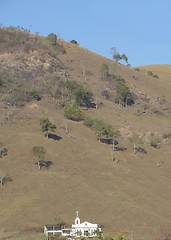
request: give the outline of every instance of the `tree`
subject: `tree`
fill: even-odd
[[[112,127],[108,124],[103,121],[104,120],[98,119],[94,119],[88,116],[87,115],[84,119],[84,124],[88,127],[89,127],[94,130],[97,135],[97,136],[99,139],[100,140],[104,139],[108,140],[104,142],[108,143],[113,143],[113,138],[118,136],[118,132],[113,131]]]
[[[79,121],[84,119],[83,113],[82,112],[80,108],[74,103],[70,103],[66,104],[66,105],[64,109],[64,113],[65,117],[71,120],[75,121]]]
[[[114,61],[118,62],[122,59],[120,54],[116,51],[116,48],[112,48],[111,51],[112,53],[112,57]]]
[[[42,100],[40,99],[42,98],[40,93],[38,89],[33,89],[31,92],[32,97],[38,101]]]
[[[52,33],[47,36],[47,37],[53,47],[54,45],[55,47],[57,38],[56,34]]]
[[[45,148],[42,146],[35,146],[32,148],[32,152],[36,159],[39,160],[44,160],[46,152]]]
[[[123,103],[127,105],[128,104],[130,105],[134,103],[134,100],[132,95],[129,89],[126,85],[125,85],[126,84],[121,82],[117,84],[116,90],[116,94],[115,101],[119,103],[121,103],[119,102]]]
[[[126,54],[122,54],[121,56],[121,60],[122,59],[126,62],[127,66],[129,64],[128,61],[128,56],[127,58]]]
[[[75,40],[71,40],[70,43],[72,43],[76,45],[79,45],[77,41]]]
[[[76,103],[81,106],[85,106],[89,107],[90,104],[92,100],[93,93],[90,91],[81,86],[77,88],[76,88],[74,92]]]
[[[51,123],[48,118],[41,118],[40,120],[40,124],[42,128],[42,132],[45,132],[45,137],[46,135],[48,139],[49,133],[49,131],[54,131],[55,128],[56,130],[56,125]]]

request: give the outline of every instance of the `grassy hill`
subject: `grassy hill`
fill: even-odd
[[[114,62],[71,43],[58,39],[56,47],[51,46],[46,38],[29,33],[14,29],[0,29],[0,36],[2,40],[0,44],[0,74],[1,91],[0,140],[8,149],[8,154],[0,159],[0,171],[5,173],[13,180],[0,187],[0,239],[29,239],[33,235],[39,237],[36,231],[45,224],[55,223],[55,218],[62,218],[68,225],[72,224],[75,217],[75,212],[79,209],[81,221],[86,220],[103,225],[105,234],[113,237],[118,232],[124,232],[128,239],[155,239],[163,239],[171,233],[170,223],[171,215],[170,205],[171,193],[170,189],[171,167],[170,157],[171,131],[170,122],[171,112],[170,79],[170,66],[150,66],[140,67],[136,70]],[[61,103],[61,83],[67,80],[75,81],[93,92],[94,102],[103,104],[99,109],[82,108],[83,114],[100,119],[111,125],[114,130],[121,131],[118,139],[120,151],[112,152],[112,145],[98,141],[95,132],[84,125],[83,121],[75,122],[64,118],[64,109]],[[125,80],[126,84],[135,96],[135,104],[122,108],[113,101],[116,94],[116,82],[111,78],[102,79],[101,68],[103,64],[108,64],[110,75],[116,75]],[[53,162],[52,168],[39,170],[32,152],[32,147],[41,145],[45,147],[47,151],[46,158]],[[44,138],[39,122],[41,117],[46,117],[57,126],[55,133],[61,138],[58,140]],[[38,89],[42,97],[40,101],[35,100],[31,94],[34,89]],[[145,149],[147,153],[138,152],[134,155],[133,148],[134,144],[138,147]],[[101,93],[106,89],[111,97],[107,100]],[[149,76],[148,71],[154,72],[159,78]],[[154,141],[158,144],[155,148],[151,145]],[[67,123],[68,133],[65,132]],[[113,162],[112,157],[118,160]]]

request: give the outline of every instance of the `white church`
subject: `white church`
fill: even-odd
[[[60,229],[56,226],[50,225],[51,226],[45,225],[44,228],[44,234],[48,237],[51,235],[56,235],[68,237],[74,237],[74,238],[82,236],[85,237],[96,237],[99,231],[100,232],[101,232],[101,228],[99,228],[97,224],[93,224],[87,221],[81,223],[81,221],[78,215],[79,213],[77,210],[75,221],[71,228],[65,228],[58,230]]]

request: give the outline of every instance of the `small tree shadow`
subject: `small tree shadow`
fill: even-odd
[[[56,141],[57,140],[61,140],[63,138],[53,133],[49,133],[48,135],[48,139],[52,139]]]
[[[125,147],[115,147],[115,151],[126,151],[128,149]]]

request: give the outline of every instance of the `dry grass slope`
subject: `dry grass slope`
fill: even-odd
[[[5,184],[0,188],[0,239],[11,237],[15,240],[24,239],[38,239],[43,237],[34,231],[45,224],[54,223],[54,219],[60,217],[64,219],[69,226],[75,217],[75,211],[79,210],[81,219],[103,224],[105,233],[112,236],[118,232],[123,232],[130,236],[134,234],[135,239],[144,240],[163,239],[164,234],[170,234],[171,215],[170,202],[171,197],[170,184],[171,177],[170,172],[171,168],[170,137],[171,130],[170,123],[170,108],[171,100],[170,93],[169,66],[163,66],[159,68],[155,66],[143,67],[139,72],[114,62],[73,44],[58,40],[63,44],[67,54],[58,54],[59,69],[54,67],[52,75],[47,68],[40,63],[46,76],[40,76],[45,81],[60,70],[60,77],[67,78],[83,84],[88,88],[92,90],[95,96],[95,101],[103,102],[103,108],[83,110],[85,114],[102,119],[111,125],[116,130],[120,129],[119,147],[124,147],[128,150],[113,153],[119,162],[112,162],[111,155],[112,146],[97,141],[95,133],[81,123],[67,120],[69,134],[65,133],[65,122],[63,108],[59,106],[58,101],[53,99],[47,92],[41,101],[28,102],[22,107],[7,106],[1,101],[0,129],[1,133],[0,139],[8,149],[8,155],[0,159],[0,170],[8,174],[14,180]],[[130,88],[138,96],[134,106],[119,109],[118,105],[101,97],[100,92],[103,87],[111,87],[109,82],[101,80],[100,69],[103,63],[108,64],[111,73],[116,73],[124,78]],[[47,159],[53,162],[52,168],[39,170],[32,155],[32,147],[40,144],[47,149]],[[62,139],[56,140],[45,138],[40,128],[39,121],[41,117],[47,117],[57,126],[56,133]],[[1,67],[14,62],[13,58],[4,59],[4,53],[0,53]],[[147,154],[138,153],[134,155],[133,148],[134,144],[147,150]],[[159,75],[159,79],[152,78],[144,72],[150,70]],[[150,140],[155,138],[158,142],[159,149],[150,146]],[[30,64],[32,59],[29,52],[25,57]],[[1,93],[1,99],[3,100],[8,93]],[[18,58],[17,64],[21,63]],[[37,80],[41,86],[41,81]],[[39,56],[37,64],[41,57]]]

